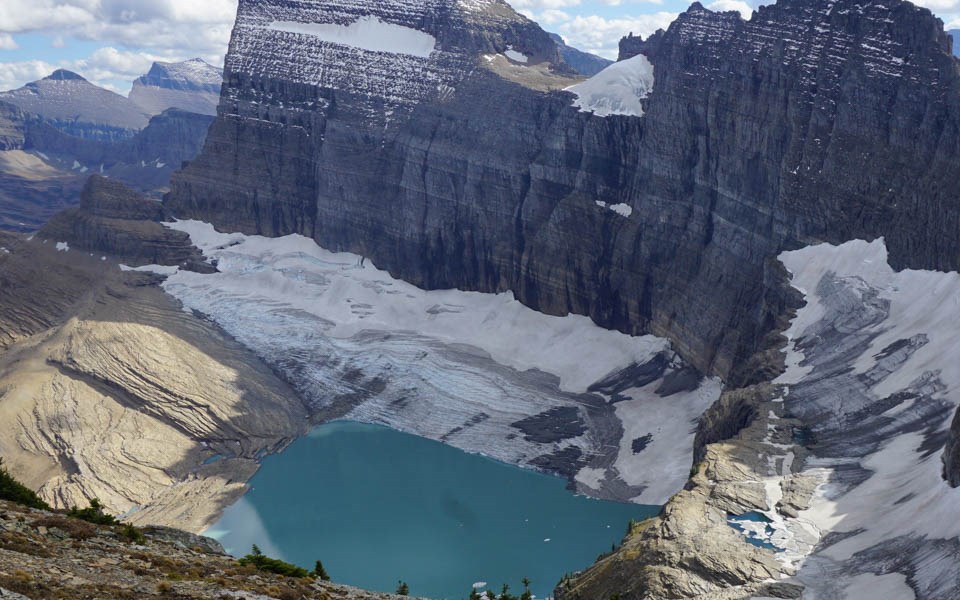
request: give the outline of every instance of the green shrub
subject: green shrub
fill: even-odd
[[[80,509],[73,507],[67,512],[67,516],[98,525],[106,525],[111,526],[120,524],[115,517],[104,512],[102,503],[96,498],[90,500],[90,505],[88,508]]]
[[[402,596],[409,596],[409,587],[407,583],[399,580],[397,589],[395,594]]]
[[[146,538],[142,532],[136,527],[130,524],[124,524],[119,534],[120,538],[127,542],[132,544],[143,545],[146,543]]]
[[[3,466],[3,459],[0,457],[0,499],[9,501],[36,509],[50,510],[50,506],[45,502],[32,490],[23,485],[11,476]]]
[[[310,577],[310,573],[305,569],[283,561],[265,556],[261,551],[257,545],[253,545],[251,553],[242,558],[238,562],[243,566],[252,566],[261,571],[267,572],[289,577],[304,578]]]

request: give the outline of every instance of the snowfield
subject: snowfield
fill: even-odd
[[[644,112],[641,101],[650,94],[654,86],[654,67],[644,55],[638,55],[629,59],[612,64],[590,79],[565,89],[578,96],[573,105],[583,112],[589,112],[601,117],[614,115],[643,116]]]
[[[949,487],[942,477],[944,444],[960,400],[960,365],[955,354],[960,333],[960,274],[907,270],[897,273],[888,265],[885,244],[881,239],[872,242],[852,241],[839,246],[824,244],[782,254],[780,258],[791,274],[793,286],[804,293],[807,301],[788,329],[787,371],[775,382],[784,386],[781,400],[787,413],[811,425],[810,456],[795,455],[791,447],[781,446],[782,472],[765,480],[768,506],[774,507],[782,495],[782,486],[791,475],[808,476],[819,482],[810,507],[791,520],[774,510],[764,513],[773,520],[767,541],[778,549],[778,558],[805,588],[804,599],[907,600],[914,598],[954,598],[960,578],[960,490]],[[817,545],[830,535],[830,543]]]
[[[323,41],[375,52],[384,52],[396,54],[403,54],[425,58],[430,57],[436,46],[436,39],[431,35],[415,29],[385,22],[374,16],[365,16],[348,25],[311,23],[304,23],[289,21],[273,21],[268,27],[273,30],[312,36]]]
[[[601,328],[584,316],[547,316],[523,306],[510,294],[486,294],[454,290],[426,291],[396,279],[355,254],[327,252],[308,238],[296,235],[275,239],[216,232],[211,225],[185,220],[168,226],[187,232],[208,258],[216,260],[220,272],[212,275],[157,269],[168,277],[163,287],[188,309],[208,316],[289,379],[321,420],[343,418],[386,425],[514,464],[552,468],[576,477],[580,491],[597,496],[660,505],[684,485],[691,461],[695,419],[721,394],[720,382],[712,379],[696,380],[662,396],[657,391],[664,378],[685,368],[664,340],[652,336],[634,337]],[[653,365],[653,377],[635,374],[637,365]],[[636,439],[644,439],[641,450],[633,449]]]

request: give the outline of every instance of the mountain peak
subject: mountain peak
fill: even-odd
[[[87,81],[84,77],[74,72],[64,69],[58,69],[44,79],[46,80],[61,81]]]
[[[222,70],[208,63],[199,57],[179,62],[154,62],[149,72],[138,80],[147,85],[158,85],[162,87],[168,87],[174,82],[181,84],[186,83],[197,85],[211,85],[219,87],[222,77]]]
[[[177,108],[200,114],[215,115],[223,76],[221,69],[208,63],[199,57],[179,62],[154,62],[149,72],[135,80],[129,99],[148,114],[157,115],[169,108]]]

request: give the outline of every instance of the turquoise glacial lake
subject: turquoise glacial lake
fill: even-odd
[[[621,540],[630,519],[640,520],[658,513],[659,507],[606,502],[572,494],[564,480],[477,456],[434,441],[385,428],[349,422],[335,422],[321,426],[278,455],[267,457],[251,482],[252,490],[230,508],[206,534],[218,538],[232,555],[244,555],[256,543],[265,553],[311,569],[319,558],[334,581],[378,591],[394,592],[400,579],[409,584],[411,595],[441,600],[465,599],[474,583],[485,582],[498,591],[505,582],[519,595],[524,576],[533,581],[531,588],[538,598],[547,598],[564,573],[583,569]]]

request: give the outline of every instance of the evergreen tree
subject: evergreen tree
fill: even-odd
[[[315,564],[315,568],[312,574],[314,577],[323,581],[330,581],[330,577],[326,571],[321,561],[317,560]]]
[[[0,499],[6,500],[37,509],[50,510],[49,505],[45,502],[32,490],[23,485],[10,474],[3,465],[3,458],[0,456]]]
[[[524,585],[524,590],[520,597],[520,600],[533,600],[533,595],[530,589],[531,582],[528,577],[524,577],[522,581],[523,587]]]
[[[407,583],[403,581],[399,581],[397,589],[395,594],[402,596],[409,596],[409,587]]]

